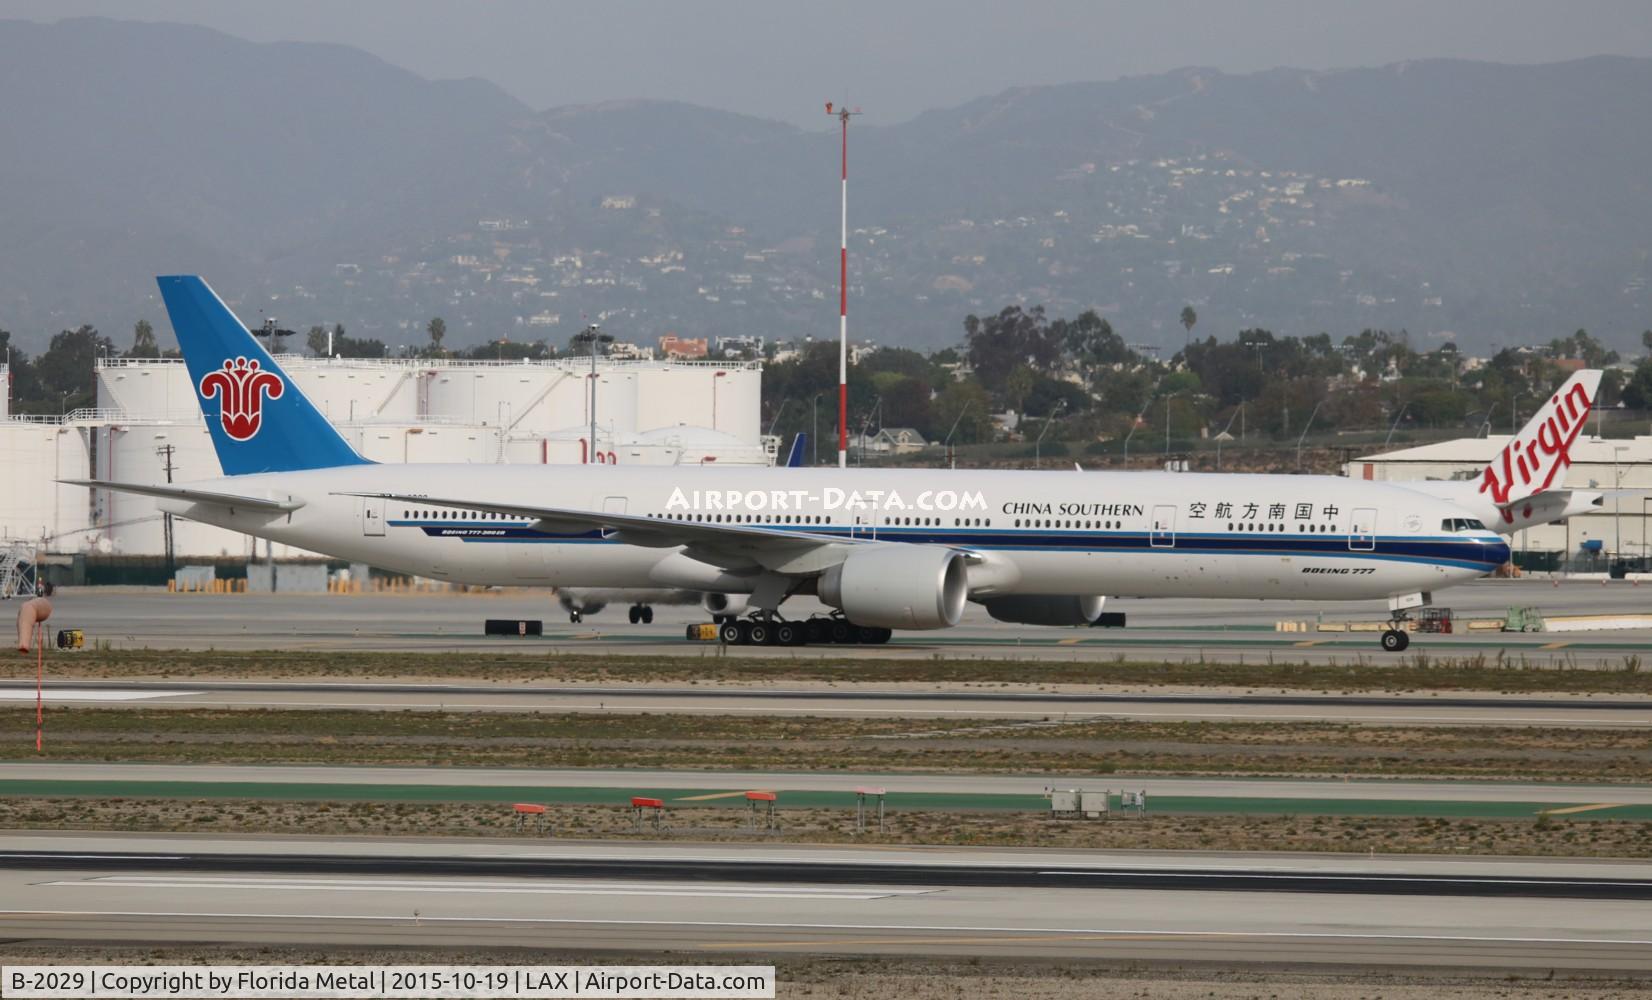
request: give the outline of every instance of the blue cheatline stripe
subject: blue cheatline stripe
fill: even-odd
[[[1489,570],[1506,561],[1482,556],[1483,542],[1447,536],[1375,536],[1373,549],[1349,549],[1347,534],[1302,535],[1259,533],[1176,533],[1172,545],[1154,545],[1152,533],[1121,531],[1041,531],[989,529],[946,529],[879,526],[875,537],[908,544],[937,544],[1005,551],[1077,552],[1108,554],[1172,553],[1209,555],[1318,557],[1420,563]],[[578,534],[556,534],[539,531],[528,524],[502,525],[497,522],[436,522],[391,519],[390,526],[419,528],[429,537],[446,537],[476,543],[620,544],[594,530]],[[805,532],[829,538],[849,536],[871,538],[870,533],[846,526],[752,525],[740,527]]]

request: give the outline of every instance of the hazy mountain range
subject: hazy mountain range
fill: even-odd
[[[0,20],[0,321],[34,350],[56,329],[92,321],[122,344],[140,316],[166,329],[151,278],[167,271],[201,271],[253,322],[264,312],[293,327],[333,321],[392,343],[417,343],[426,318],[443,315],[454,345],[504,337],[564,341],[588,316],[627,340],[678,334],[835,335],[838,133],[792,126],[683,104],[636,102],[533,110],[484,80],[431,82],[347,46],[247,43],[204,28],[85,19],[48,25]],[[957,340],[965,314],[1039,302],[1060,314],[1098,307],[1132,343],[1181,345],[1180,307],[1195,304],[1198,336],[1260,325],[1287,334],[1407,328],[1422,345],[1452,335],[1468,350],[1551,338],[1581,327],[1625,349],[1652,323],[1651,60],[1604,57],[1535,67],[1434,60],[1337,72],[1274,71],[1240,76],[1199,69],[1106,82],[1017,89],[887,127],[850,126],[854,335],[925,347]]]

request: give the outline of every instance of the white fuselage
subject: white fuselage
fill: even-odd
[[[1464,512],[1450,501],[1393,486],[1333,477],[1137,472],[655,468],[602,466],[364,465],[244,476],[193,485],[243,495],[303,501],[291,514],[230,510],[169,499],[160,505],[170,512],[345,559],[401,572],[471,584],[683,589],[740,592],[740,580],[693,558],[691,549],[625,544],[600,531],[557,533],[534,519],[340,494],[411,494],[716,524],[751,525],[836,539],[946,546],[971,552],[970,596],[1037,594],[1358,600],[1429,591],[1478,577],[1508,559],[1506,541],[1490,531],[1464,529]]]

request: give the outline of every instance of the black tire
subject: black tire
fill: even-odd
[[[747,625],[750,643],[754,645],[774,645],[775,637],[774,626],[768,622],[759,620],[751,622]]]
[[[638,624],[641,618],[641,611],[640,607],[633,605],[628,610],[628,617],[630,624]]]
[[[822,619],[815,618],[807,621],[803,627],[803,635],[805,644],[819,644],[830,641],[829,631],[826,623]]]
[[[833,619],[827,627],[830,641],[837,644],[850,644],[856,641],[856,628],[848,622],[840,619]]]
[[[1397,652],[1402,651],[1409,645],[1409,639],[1405,632],[1395,629],[1388,629],[1383,632],[1380,640],[1383,650],[1390,652]]]
[[[738,645],[744,642],[741,632],[740,624],[736,622],[723,622],[719,627],[719,637],[725,645]]]
[[[782,622],[774,625],[774,636],[775,644],[785,646],[800,645],[802,640],[802,630],[797,624],[789,622]]]
[[[873,636],[870,641],[874,644],[881,645],[889,642],[893,634],[892,629],[879,627],[872,630]]]
[[[578,611],[572,611],[569,615],[570,624],[580,624],[582,620],[582,613]]]
[[[654,609],[650,606],[643,606],[640,612],[641,624],[652,624],[654,616]]]

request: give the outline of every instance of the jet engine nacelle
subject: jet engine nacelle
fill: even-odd
[[[743,594],[729,594],[717,592],[707,592],[702,599],[702,606],[709,613],[715,616],[738,616],[744,614],[748,605],[748,596]]]
[[[1092,624],[1100,615],[1106,598],[1099,596],[1065,595],[1016,595],[985,600],[981,603],[991,617],[998,621],[1019,624],[1049,626],[1075,626]]]
[[[827,570],[819,579],[816,592],[824,603],[842,610],[849,620],[859,625],[908,629],[939,629],[958,624],[968,595],[967,568],[964,556],[956,550],[935,546],[902,545],[870,547],[851,552],[845,561]]]

